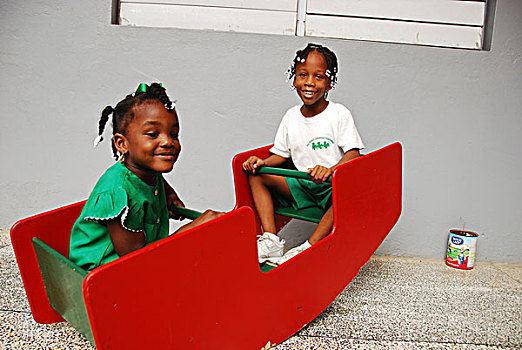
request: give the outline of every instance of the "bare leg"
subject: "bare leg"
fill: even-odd
[[[318,242],[329,234],[332,229],[333,225],[333,209],[331,206],[323,216],[321,220],[309,239],[308,242],[312,245]]]
[[[274,203],[270,190],[274,191],[288,199],[293,201],[293,197],[291,193],[284,177],[272,175],[263,174],[261,175],[249,175],[249,182],[254,202],[255,207],[259,216],[264,232],[268,232],[276,234],[275,218],[274,213]]]

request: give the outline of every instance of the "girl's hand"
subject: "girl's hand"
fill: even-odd
[[[254,156],[250,156],[243,164],[243,170],[255,174],[256,167],[257,168],[262,166],[266,164],[265,163],[264,160],[260,159],[261,158]]]
[[[220,212],[209,209],[208,209],[204,212],[197,218],[193,221],[194,225],[199,225],[212,220],[225,214],[224,212]]]
[[[187,224],[179,228],[175,233],[180,233],[189,229],[197,226],[204,223],[212,220],[221,216],[225,214],[225,213],[207,209],[206,211],[202,213],[199,217]]]
[[[321,184],[325,182],[329,177],[332,173],[332,169],[319,165],[317,165],[313,168],[308,168],[307,173],[311,175],[312,181],[317,184]]]
[[[170,208],[173,206],[176,206],[185,208],[185,207],[184,203],[176,196],[174,199],[174,196],[170,196],[172,197],[167,198],[167,205],[169,212],[170,219],[171,218],[175,220],[180,220],[180,221],[184,219],[185,218],[172,212]]]

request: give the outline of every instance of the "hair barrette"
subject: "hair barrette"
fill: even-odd
[[[137,88],[134,94],[135,95],[141,93],[146,93],[149,87],[146,83],[140,83]],[[161,86],[163,86],[161,82],[158,84]]]
[[[98,145],[103,139],[102,135],[98,135],[95,139],[93,143],[93,148],[96,148]]]
[[[148,87],[146,83],[140,83],[137,88],[134,94],[135,95],[137,95],[139,93],[143,93],[147,92],[147,89]]]

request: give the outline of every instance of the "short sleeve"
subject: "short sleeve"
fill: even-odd
[[[123,188],[116,188],[113,190],[90,195],[91,196],[85,205],[83,212],[85,222],[86,221],[93,221],[102,222],[120,217],[121,223],[124,228],[130,231],[136,232],[144,230],[144,212],[142,206],[131,200],[126,192]]]
[[[283,118],[280,124],[274,141],[274,145],[270,148],[270,152],[280,156],[284,158],[291,158],[291,153],[290,148],[288,140],[288,113]]]
[[[339,104],[339,116],[338,145],[345,153],[352,149],[363,149],[364,145],[359,134],[355,124],[354,120],[350,111],[345,107]]]

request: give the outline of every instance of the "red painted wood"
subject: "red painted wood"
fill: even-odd
[[[68,256],[70,232],[75,221],[79,216],[85,201],[77,203],[43,213],[18,221],[10,230],[12,244],[33,316],[36,322],[41,323],[50,323],[63,322],[63,318],[50,306],[45,289],[44,285],[31,241],[33,237],[37,237],[63,255]]]
[[[248,182],[248,175],[242,170],[242,165],[249,157],[254,155],[262,159],[266,159],[270,154],[269,150],[273,145],[268,145],[238,154],[233,158],[232,163],[236,201],[235,209],[244,206],[248,206],[255,210]],[[285,216],[275,215],[276,221],[276,227],[277,231],[281,230],[291,219]],[[262,234],[259,218],[255,214],[256,222],[256,231],[258,235]]]
[[[257,227],[246,177],[240,167],[242,161],[255,152],[263,157],[268,148],[246,152],[235,157],[233,165],[237,198],[236,209],[217,219],[177,235],[169,237],[94,270],[84,280],[84,297],[97,349],[259,349],[269,341],[273,344],[283,341],[319,315],[351,281],[395,225],[401,213],[402,189],[402,150],[400,144],[396,143],[340,166],[333,174],[334,227],[331,235],[288,262],[265,274],[261,273],[257,261],[256,241]],[[13,228],[11,234],[26,289],[33,299],[43,287],[32,249],[26,248],[25,239],[29,241],[30,231]],[[44,215],[55,215],[57,219],[45,223],[44,235],[35,221],[33,230],[40,239],[58,250],[68,246],[69,233],[73,220],[62,221],[63,212],[55,211]],[[45,320],[46,312],[32,306],[35,317]],[[82,203],[73,207],[77,216]],[[37,306],[46,303],[40,300],[32,302]],[[32,254],[32,260],[24,261]],[[26,282],[35,279],[38,283]]]
[[[252,208],[242,206],[249,190],[242,179],[236,179],[236,190],[239,208],[214,221],[156,243],[138,252],[101,267],[89,275],[84,282],[86,304],[98,349],[141,349],[145,348],[214,349],[259,349],[268,342],[280,343],[319,315],[351,281],[377,248],[397,221],[401,212],[402,167],[400,144],[395,144],[339,167],[333,174],[335,220],[334,229],[331,235],[285,264],[265,274],[261,273],[257,262],[255,221]]]

